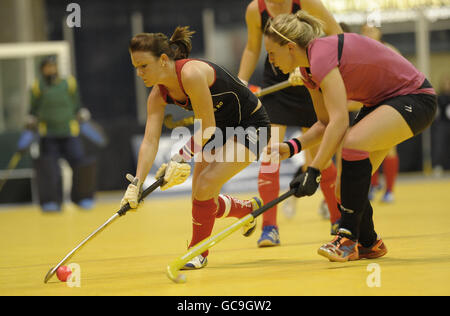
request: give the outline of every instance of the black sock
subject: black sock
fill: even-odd
[[[341,205],[340,209],[342,214],[340,224],[340,228],[345,229],[350,232],[353,240],[358,240],[360,236],[360,224],[364,214],[368,197],[368,193],[370,185],[372,168],[369,158],[357,161],[352,161],[342,160],[341,187]]]
[[[369,200],[367,200],[367,202],[365,210],[361,220],[360,229],[360,234],[359,241],[363,247],[369,248],[374,245],[377,239],[377,235],[374,229],[373,216],[373,210],[371,204]]]

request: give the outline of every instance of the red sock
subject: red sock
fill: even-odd
[[[394,155],[396,156],[387,156],[383,162],[383,171],[385,176],[386,182],[386,191],[389,192],[393,192],[393,188],[397,177],[399,166],[399,160],[398,155]]]
[[[275,168],[270,167],[270,162],[262,162],[261,164],[260,171],[258,177],[258,190],[261,198],[265,204],[277,198],[279,194],[280,187],[279,178],[279,171],[280,167],[279,165]],[[263,213],[263,222],[262,227],[269,226],[276,226],[277,222],[277,206],[274,207]]]
[[[218,211],[216,215],[216,218],[228,217],[232,217],[241,218],[247,215],[253,211],[252,205],[249,200],[240,200],[236,198],[232,197],[228,195],[224,195],[220,194],[218,198],[219,206]]]
[[[201,241],[210,236],[213,228],[215,219],[215,215],[217,211],[217,205],[213,199],[205,201],[199,201],[194,199],[193,202],[192,214],[193,228],[192,240],[189,246],[189,248],[194,246]],[[205,251],[205,252],[201,254],[205,257],[208,255],[209,251]]]
[[[371,186],[374,187],[379,185],[379,169],[372,175],[371,182]]]
[[[341,215],[337,207],[337,203],[335,191],[335,184],[337,175],[337,171],[336,167],[333,162],[328,168],[321,171],[321,176],[322,176],[321,180],[320,185],[322,191],[329,210],[330,216],[330,222],[333,223],[340,219]]]

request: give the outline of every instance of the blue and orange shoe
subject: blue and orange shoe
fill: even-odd
[[[384,243],[381,239],[377,239],[377,240],[372,246],[368,248],[364,247],[360,244],[358,244],[358,248],[359,256],[360,259],[373,259],[378,258],[383,256],[388,252],[386,247]]]
[[[257,221],[256,218],[248,224],[242,227],[242,235],[246,237],[248,237],[252,235],[256,228]],[[254,197],[249,200],[252,205],[252,211],[254,211],[262,207],[264,205],[263,204],[262,200],[258,197]]]
[[[271,247],[280,245],[280,239],[278,230],[277,226],[263,226],[263,231],[260,238],[257,243],[259,248],[260,247]]]
[[[327,258],[333,262],[345,262],[350,261],[359,260],[358,243],[348,238],[345,230],[341,228],[338,232],[337,236],[330,242],[321,246],[318,250],[318,254]]]

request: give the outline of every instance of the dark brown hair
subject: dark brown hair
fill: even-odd
[[[129,44],[129,48],[130,52],[135,52],[140,51],[152,53],[154,56],[159,57],[163,54],[165,54],[170,58],[174,60],[183,59],[188,57],[192,48],[191,37],[195,32],[189,30],[189,26],[180,27],[178,26],[169,40],[166,35],[159,33],[142,33],[138,34],[132,38]]]

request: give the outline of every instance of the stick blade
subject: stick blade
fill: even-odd
[[[186,283],[186,277],[184,274],[180,274],[178,264],[171,264],[167,266],[167,275],[171,281],[172,280],[175,283],[179,284]]]
[[[44,279],[44,283],[46,283],[52,278],[56,271],[56,268],[52,267],[47,273]]]

